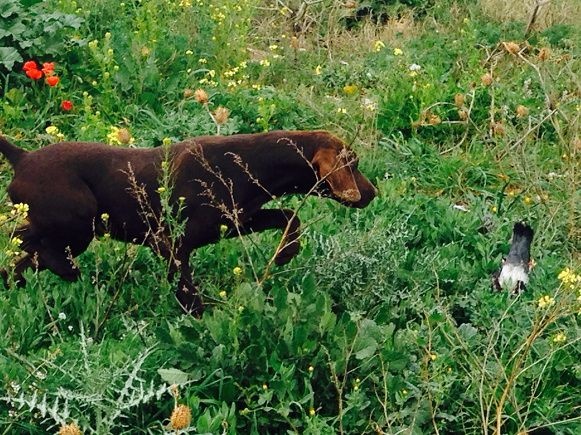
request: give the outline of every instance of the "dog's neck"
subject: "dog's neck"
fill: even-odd
[[[247,174],[249,181],[268,187],[269,193],[275,196],[297,193],[305,194],[310,193],[317,182],[316,169],[311,165],[318,145],[317,137],[302,132],[275,131],[258,135],[237,135],[235,143],[224,142],[223,138],[219,143],[211,138],[204,138],[199,140],[205,156],[214,161],[225,159],[235,163],[241,170]],[[321,135],[327,134],[321,131]]]

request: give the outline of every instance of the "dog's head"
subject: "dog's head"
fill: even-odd
[[[318,178],[322,183],[322,193],[350,207],[362,208],[368,205],[377,194],[377,190],[369,180],[359,171],[358,166],[359,161],[354,152],[350,150],[341,140],[329,134],[321,134],[311,163],[317,174]]]

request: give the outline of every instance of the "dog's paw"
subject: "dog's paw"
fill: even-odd
[[[297,239],[285,245],[280,251],[278,251],[275,257],[275,264],[279,266],[286,264],[291,261],[293,257],[294,257],[299,253],[300,249],[300,243]]]
[[[189,314],[199,319],[203,315],[204,307],[201,296],[193,289],[189,289],[185,286],[181,286],[175,293],[176,300],[185,314]]]

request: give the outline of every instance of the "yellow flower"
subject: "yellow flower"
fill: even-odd
[[[238,266],[235,266],[233,270],[233,274],[236,276],[240,276],[243,272],[242,268]]]
[[[546,295],[539,298],[538,303],[538,307],[542,309],[547,308],[555,304],[555,299],[548,295]]]
[[[343,92],[347,95],[352,96],[350,95],[355,95],[358,91],[359,89],[357,85],[345,85],[343,88]]]
[[[563,332],[559,332],[554,336],[552,341],[555,343],[561,343],[565,342],[567,338],[565,334]]]
[[[385,44],[380,40],[378,40],[374,42],[374,51],[378,52],[385,47]]]
[[[28,213],[29,209],[29,205],[25,203],[18,203],[13,205],[13,209],[11,211],[11,215],[21,215],[24,217],[26,217]]]
[[[223,290],[219,292],[219,296],[223,299],[226,299],[227,297],[227,292]]]
[[[433,362],[434,361],[437,359],[437,355],[435,354],[430,354],[430,358]]]
[[[109,219],[109,217],[110,217],[108,213],[102,213],[100,217],[103,222],[107,223]]]
[[[314,370],[314,368],[311,364],[308,368],[308,370],[311,374]]]
[[[266,391],[267,389],[268,391],[268,386],[266,383],[262,385],[262,389]]]
[[[317,75],[321,75],[322,71],[322,69],[321,65],[317,65],[314,71],[314,74]]]
[[[159,193],[163,193],[167,190],[166,189],[165,187],[158,187],[158,189],[156,189],[156,192]]]
[[[528,196],[526,196],[523,198],[523,202],[527,205],[531,205],[533,202],[532,198]]]
[[[193,51],[192,50],[188,50],[184,53],[187,55],[193,55]]]
[[[45,132],[50,135],[55,136],[60,132],[57,126],[52,125],[47,127],[46,126]]]
[[[228,229],[227,225],[223,224],[221,224],[220,227],[220,234],[223,235],[225,234]]]
[[[21,245],[23,243],[22,239],[21,239],[17,237],[13,237],[10,241],[10,244],[17,247]]]
[[[314,416],[316,413],[315,409],[312,406],[309,410],[309,414],[310,416]]]
[[[404,55],[403,54],[403,50],[400,49],[400,48],[396,48],[393,50],[393,54],[396,56]]]
[[[120,139],[119,138],[119,133],[120,129],[118,127],[112,126],[110,128],[110,132],[107,136],[108,143],[112,145],[120,145],[121,143]]]
[[[559,273],[558,278],[562,283],[565,286],[571,288],[575,287],[575,285],[581,283],[581,275],[577,275],[568,267]]]
[[[342,114],[347,114],[347,110],[344,108],[341,107],[337,109],[337,113]]]
[[[179,197],[178,198],[179,202],[182,203],[186,200],[186,197],[182,196],[181,196]]]
[[[262,66],[266,67],[270,66],[270,61],[267,59],[264,59],[260,60],[259,64]]]
[[[164,137],[162,141],[162,144],[165,146],[171,145],[172,141],[170,138],[166,137]]]
[[[176,406],[173,411],[170,418],[170,422],[172,429],[177,430],[185,429],[190,425],[191,421],[191,412],[190,408],[186,405],[181,404]]]

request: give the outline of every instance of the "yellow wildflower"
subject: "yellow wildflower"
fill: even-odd
[[[400,48],[396,48],[393,50],[393,54],[396,56],[404,55],[403,54],[403,50],[400,49]]]
[[[547,295],[540,297],[537,303],[539,308],[544,309],[542,308],[547,308],[555,304],[555,299],[548,295]]]
[[[233,273],[235,276],[239,276],[242,275],[243,271],[241,267],[237,266],[233,268]]]
[[[321,65],[317,65],[314,71],[314,74],[317,75],[321,75],[322,71],[322,69]]]
[[[567,338],[565,334],[563,332],[559,332],[554,336],[552,341],[555,343],[561,343],[565,342]]]
[[[374,44],[374,51],[378,52],[382,50],[381,49],[385,48],[385,44],[380,40],[376,40]]]

